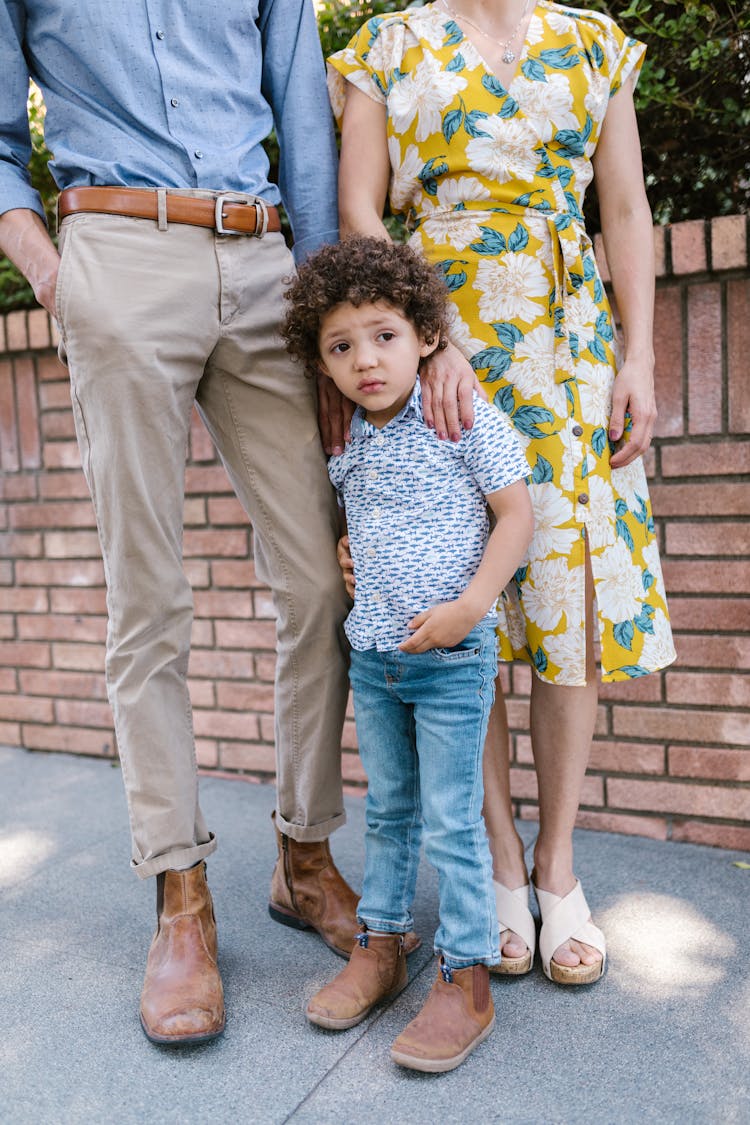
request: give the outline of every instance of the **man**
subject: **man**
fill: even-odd
[[[69,369],[78,440],[96,514],[108,586],[109,625],[106,672],[128,800],[136,872],[157,878],[157,929],[148,958],[140,1012],[146,1036],[158,1043],[210,1040],[224,1029],[223,989],[216,964],[216,931],[204,860],[217,845],[200,812],[190,705],[186,683],[193,600],[181,564],[184,459],[191,410],[195,401],[253,524],[257,571],[272,588],[278,616],[277,737],[279,858],[272,880],[271,915],[291,926],[316,929],[334,950],[348,957],[356,935],[356,897],[333,866],[326,838],[344,821],[340,768],[340,735],[346,696],[346,652],[341,626],[347,607],[335,555],[336,515],[315,419],[314,389],[287,357],[277,334],[283,280],[293,269],[275,206],[282,197],[291,219],[297,257],[336,237],[335,150],[315,18],[309,0],[229,0],[222,4],[116,0],[0,0],[0,247],[26,274],[40,303],[57,318]],[[47,107],[47,136],[60,195],[60,257],[47,232],[39,199],[28,182],[29,139],[26,106],[29,74],[42,89]],[[268,162],[260,143],[274,124],[280,144],[280,191],[268,181]]]

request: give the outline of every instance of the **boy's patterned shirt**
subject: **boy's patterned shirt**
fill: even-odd
[[[474,394],[474,428],[463,433],[459,442],[441,441],[424,422],[418,377],[410,401],[396,417],[380,430],[366,421],[361,407],[353,415],[351,440],[342,454],[329,460],[329,475],[345,507],[356,580],[355,604],[344,625],[352,647],[360,651],[375,647],[383,652],[395,648],[410,636],[407,623],[420,612],[436,604],[456,599],[465,589],[479,566],[490,530],[485,496],[528,476],[531,471],[507,417]],[[485,617],[494,620],[494,606]]]

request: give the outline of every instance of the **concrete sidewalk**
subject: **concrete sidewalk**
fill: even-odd
[[[369,1125],[495,1122],[529,1125],[557,1123],[750,1123],[750,977],[748,973],[750,872],[732,865],[748,854],[582,831],[577,834],[577,870],[609,942],[610,968],[604,980],[590,989],[565,991],[546,980],[538,967],[523,979],[493,981],[497,1019],[496,1032],[454,1073],[432,1076],[403,1071],[389,1060],[388,1043],[418,1010],[434,978],[429,942],[436,923],[436,879],[423,864],[414,915],[425,945],[410,958],[410,984],[397,1000],[352,1030],[338,1034],[310,1027],[303,1014],[305,1002],[342,964],[316,936],[279,927],[266,914],[267,894],[275,847],[269,818],[275,794],[267,786],[210,778],[201,780],[202,804],[221,845],[208,867],[219,922],[220,958],[227,998],[228,1028],[220,1040],[194,1048],[164,1049],[148,1043],[139,1026],[137,1008],[145,956],[154,922],[154,881],[141,882],[128,870],[129,836],[119,768],[113,763],[0,748],[0,1122],[4,1125],[134,1123],[194,1125],[294,1122]],[[334,838],[334,853],[344,874],[358,887],[362,869],[363,801],[348,799],[349,823]],[[531,843],[535,826],[523,823],[524,838]]]

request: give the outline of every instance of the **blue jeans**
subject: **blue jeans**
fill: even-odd
[[[476,963],[496,963],[500,960],[498,924],[492,882],[491,858],[481,809],[483,801],[482,756],[497,667],[495,630],[483,624],[476,627],[458,647],[416,654],[372,649],[352,652],[350,670],[360,754],[368,778],[365,874],[358,916],[367,929],[403,934],[413,927],[411,915],[423,829],[426,856],[439,875],[439,927],[435,937],[435,951],[442,954],[448,967],[458,969]]]

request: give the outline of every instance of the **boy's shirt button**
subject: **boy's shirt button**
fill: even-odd
[[[371,516],[373,520],[379,520],[381,515],[381,510],[378,508],[374,508],[372,511]]]
[[[367,556],[371,558],[376,556],[376,552],[375,548],[371,547],[367,549]]]
[[[372,469],[367,473],[369,480],[373,480],[377,479],[378,475],[379,475],[377,469]]]

